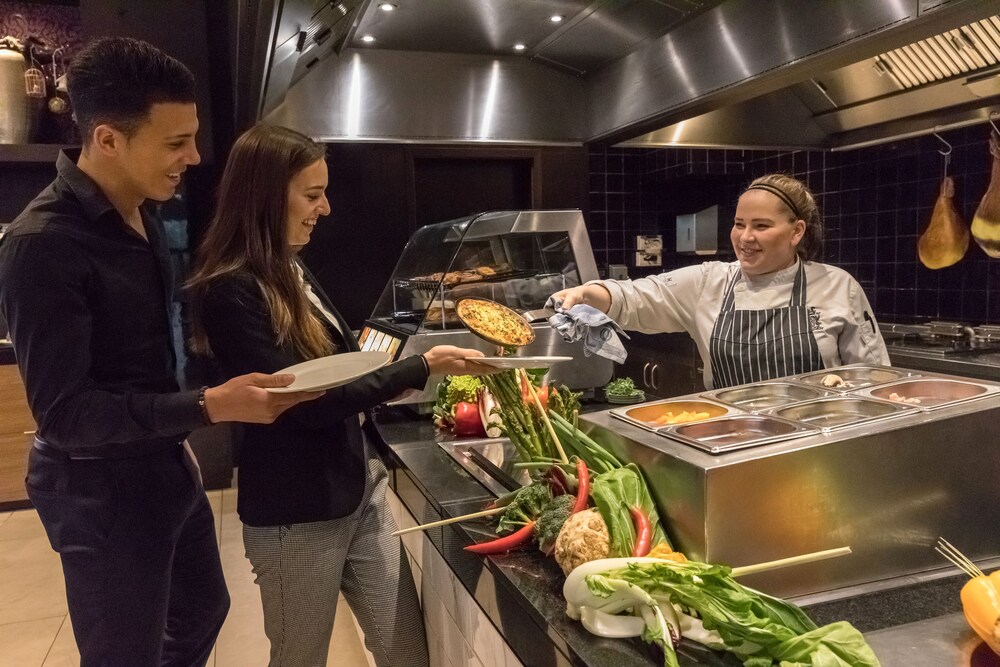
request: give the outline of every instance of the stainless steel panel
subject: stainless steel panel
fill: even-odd
[[[932,378],[919,378],[894,383],[873,388],[863,393],[873,397],[916,407],[926,410],[934,409],[962,402],[986,398],[1000,392],[1000,386],[989,385],[961,380]]]
[[[992,394],[985,399],[950,405],[930,413],[915,410],[896,418],[872,422],[864,428],[839,430],[713,455],[622,421],[607,411],[580,416],[581,427],[618,456],[637,462],[650,481],[651,491],[666,515],[667,530],[677,547],[692,558],[740,566],[848,545],[854,550],[850,556],[745,577],[746,584],[774,595],[789,596],[823,594],[826,600],[841,597],[854,586],[941,569],[947,567],[931,547],[939,535],[949,535],[976,562],[1000,555],[994,536],[1000,532],[1000,513],[981,510],[1000,504],[1000,457],[992,456],[996,420],[1000,417],[1000,395]]]
[[[591,136],[596,139],[622,140],[779,89],[807,78],[809,69],[824,71],[849,64],[875,52],[873,35],[915,19],[915,6],[907,3],[847,0],[807,3],[790,0],[777,0],[769,2],[726,2],[712,8],[593,74],[587,83],[591,93],[590,120]]]
[[[897,402],[880,401],[864,398],[841,396],[835,396],[775,409],[768,413],[787,419],[817,427],[826,432],[836,429],[866,424],[876,420],[899,416],[916,410],[912,406]]]
[[[827,131],[814,120],[814,113],[799,100],[797,90],[787,88],[675,123],[621,143],[620,145],[641,147],[656,146],[682,147],[686,146],[705,147],[789,149],[812,148],[823,144],[827,137]],[[782,123],[774,123],[776,117],[787,119]]]
[[[813,433],[817,429],[808,425],[797,424],[768,416],[756,415],[735,415],[697,423],[690,423],[659,430],[658,434],[676,439],[713,454],[763,445]]]
[[[585,107],[584,84],[580,79],[519,57],[354,49],[345,50],[339,57],[324,58],[288,90],[284,102],[266,117],[268,122],[284,125],[323,141],[346,140],[450,143],[454,142],[489,141],[566,144],[579,144],[587,137],[586,120],[581,110]]]
[[[395,50],[485,54],[510,53],[515,43],[525,44],[522,56],[558,66],[579,74],[594,70],[620,57],[647,39],[659,37],[680,22],[714,4],[720,0],[682,0],[672,3],[644,0],[616,0],[612,2],[588,0],[476,0],[472,2],[436,2],[402,3],[396,12],[383,12],[378,9],[379,2],[371,2],[360,22],[353,46],[370,48],[356,38],[368,33],[378,38],[374,47]],[[564,19],[556,23],[549,19],[557,14]]]
[[[509,490],[495,478],[474,461],[468,450],[474,450],[516,481],[523,485],[530,483],[530,477],[527,469],[516,469],[513,464],[520,460],[515,447],[507,438],[502,439],[443,439],[437,443],[462,467],[494,494],[498,496],[505,494]]]
[[[617,408],[611,410],[611,415],[645,429],[654,431],[673,425],[667,421],[661,421],[667,418],[677,418],[684,413],[706,414],[700,418],[686,420],[684,424],[695,421],[702,421],[731,414],[736,411],[732,408],[702,399],[693,398],[689,400],[678,400],[674,399],[649,403],[629,408]]]
[[[867,140],[848,134],[870,128],[875,135],[888,139],[910,132],[908,119],[925,129],[970,118],[970,111],[990,105],[989,95],[979,95],[966,84],[966,77],[993,68],[1000,57],[1000,35],[992,35],[996,8],[989,3],[956,2],[944,9],[916,19],[910,7],[897,6],[909,17],[884,27],[851,37],[824,51],[810,51],[808,56],[744,80],[734,75],[734,84],[700,94],[692,89],[690,98],[672,111],[664,111],[661,127],[629,141],[626,145],[658,145],[775,148],[852,146]],[[799,68],[803,72],[795,79],[766,91],[768,83]],[[851,61],[824,68],[819,63],[824,58],[834,59],[847,48]],[[767,125],[777,106],[789,123]],[[691,23],[704,22],[720,13],[714,9]],[[758,60],[746,58],[748,71],[755,71]],[[664,38],[678,40],[684,26]],[[696,69],[693,81],[704,81],[704,72]],[[720,97],[726,97],[727,105],[712,105]],[[794,27],[804,24],[801,17],[794,16]],[[739,62],[729,62],[729,70],[736,70]],[[881,46],[872,52],[870,44]]]
[[[377,37],[376,47],[391,50],[461,53],[494,54],[500,52],[511,52],[514,44],[520,42],[532,48],[579,14],[585,12],[593,0],[533,0],[527,3],[520,0],[476,0],[472,2],[398,2],[397,11],[385,12],[378,8],[379,2],[370,2],[356,32],[357,38],[365,34],[371,34]],[[548,20],[551,15],[562,15],[566,19],[561,25]],[[355,47],[364,47],[364,43],[356,39]]]
[[[913,372],[889,367],[867,366],[850,366],[834,369],[818,371],[793,377],[794,381],[838,392],[845,392],[873,385],[890,382],[915,375]],[[823,380],[831,375],[836,375],[846,382],[846,386],[838,387],[829,387],[823,384]]]
[[[756,385],[713,391],[703,394],[703,396],[752,412],[756,412],[831,395],[831,392],[815,387],[806,386],[784,382],[769,382]]]

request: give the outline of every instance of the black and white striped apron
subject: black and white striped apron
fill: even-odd
[[[756,310],[739,310],[735,308],[734,287],[741,274],[737,272],[729,282],[723,304],[712,331],[709,347],[714,389],[820,370],[824,367],[816,340],[811,330],[806,303],[806,282],[804,264],[800,262],[794,281],[788,307]]]

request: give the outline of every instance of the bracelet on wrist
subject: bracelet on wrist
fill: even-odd
[[[214,424],[208,412],[205,397],[207,386],[202,386],[199,390],[197,399],[202,418],[203,424],[207,426]]]

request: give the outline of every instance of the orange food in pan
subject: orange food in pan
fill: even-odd
[[[650,422],[659,425],[669,425],[686,423],[708,419],[711,415],[707,412],[682,411],[676,415],[672,412],[667,412]]]

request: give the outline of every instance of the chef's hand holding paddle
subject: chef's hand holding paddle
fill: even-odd
[[[483,375],[497,373],[500,369],[491,367],[466,360],[471,357],[484,357],[483,353],[478,350],[458,347],[451,345],[440,345],[432,348],[423,355],[427,363],[431,375]]]
[[[552,295],[549,300],[557,310],[567,311],[577,304],[585,304],[596,308],[602,312],[607,313],[611,306],[611,296],[609,291],[600,284],[588,284],[559,291]]]

